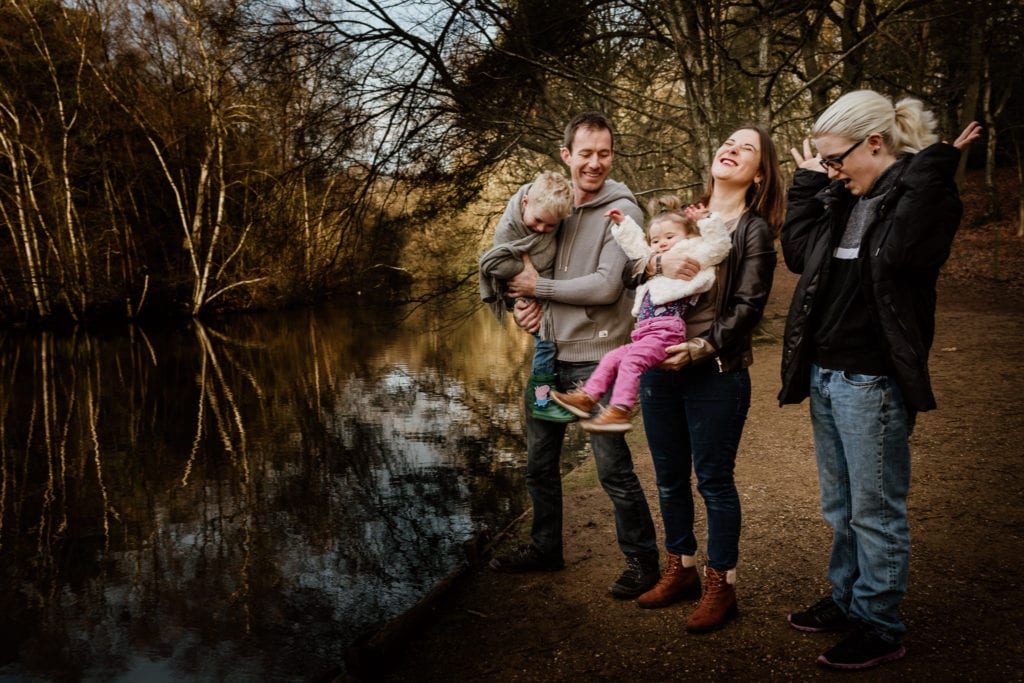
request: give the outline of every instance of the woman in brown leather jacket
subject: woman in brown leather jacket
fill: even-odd
[[[728,257],[719,265],[714,289],[702,295],[686,314],[687,342],[668,349],[670,356],[662,365],[645,373],[641,381],[640,396],[645,429],[656,471],[660,506],[665,528],[667,564],[659,584],[636,600],[644,608],[661,608],[684,598],[702,595],[696,564],[697,540],[693,530],[694,504],[690,481],[692,468],[707,512],[708,534],[704,592],[685,626],[691,632],[707,632],[723,626],[736,612],[735,580],[741,517],[740,503],[733,475],[736,454],[752,393],[747,367],[752,363],[751,336],[767,302],[777,259],[774,240],[783,218],[783,189],[779,175],[776,149],[767,132],[758,127],[745,127],[734,132],[715,152],[702,204],[721,215],[731,230],[732,244]],[[679,261],[666,256],[633,265],[637,280],[659,274],[689,279],[701,266],[693,260]]]

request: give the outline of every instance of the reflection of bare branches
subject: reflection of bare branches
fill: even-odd
[[[212,390],[207,392],[205,381],[201,388],[203,394],[206,394],[217,421],[218,432],[227,451],[243,455],[243,466],[247,466],[244,456],[246,449],[246,433],[242,417],[234,398],[232,390],[225,378],[216,353],[205,327],[196,321],[194,328],[204,353],[204,363],[208,359],[219,389],[227,406],[230,410],[230,420],[225,418],[221,410],[221,403],[217,399],[217,392]],[[232,442],[230,422],[237,428],[239,442],[239,447],[237,452]]]
[[[200,386],[200,404],[208,400],[215,419],[218,433],[226,451],[236,456],[232,462],[241,469],[244,499],[252,503],[252,478],[249,462],[246,433],[242,415],[222,368],[215,348],[205,327],[195,320],[194,328],[203,353],[203,379]],[[252,519],[252,504],[245,506],[241,528],[243,539],[242,545],[244,556],[239,571],[239,587],[231,596],[231,601],[241,601],[245,617],[245,633],[251,633],[252,617],[250,598],[251,572],[251,556],[253,544]],[[209,376],[216,382],[213,386],[208,385],[206,369],[207,362],[212,371]],[[236,449],[232,437],[232,422],[237,432],[238,444]],[[231,415],[226,417],[222,408],[222,401]]]
[[[5,388],[0,393],[0,552],[3,552],[4,526],[6,514],[9,470],[7,436],[6,425],[12,398],[15,392],[9,389],[13,387],[18,354],[14,354],[15,360],[11,369],[2,361],[7,358],[7,353],[0,353],[0,369],[8,369],[10,374],[0,377],[0,387]],[[0,352],[3,352],[3,343],[0,344]],[[4,336],[0,334],[0,342],[4,340]]]
[[[207,359],[205,354],[202,354],[201,363],[200,375],[198,379],[200,390],[197,402],[197,406],[196,429],[190,452],[181,481],[182,488],[187,487],[189,477],[201,445],[205,421],[204,417],[205,411],[205,404],[204,393],[202,390],[206,383],[206,373]]]
[[[65,491],[66,455],[67,435],[74,409],[74,396],[69,397],[69,404],[64,429],[60,430],[61,438],[59,444],[55,441],[54,432],[58,422],[58,413],[56,385],[53,368],[54,344],[53,334],[43,333],[40,338],[38,371],[41,378],[42,424],[44,436],[43,446],[47,463],[47,481],[43,496],[43,502],[38,530],[37,549],[41,555],[47,552],[51,541],[67,527],[66,507],[62,506],[61,518],[54,533],[50,533],[54,526],[51,513],[57,498],[57,493]],[[54,463],[55,457],[60,461],[59,475],[54,472]],[[37,413],[33,404],[33,423]],[[59,476],[59,485],[55,479]]]
[[[110,530],[109,519],[112,515],[117,520],[121,519],[116,510],[112,507],[104,480],[100,440],[97,427],[99,419],[100,405],[98,398],[102,393],[100,375],[99,354],[94,352],[89,354],[93,361],[92,365],[95,369],[94,381],[87,381],[86,390],[86,403],[85,407],[91,444],[91,448],[97,476],[97,483],[101,494],[102,508],[102,515],[105,547],[109,549],[110,537]]]
[[[456,282],[442,289],[433,291],[410,300],[407,306],[403,307],[400,320],[408,319],[424,307],[430,307],[430,311],[434,316],[430,330],[438,332],[451,330],[459,327],[476,315],[477,309],[483,305],[477,299],[476,289],[464,286],[477,276],[477,271],[472,271]],[[475,305],[466,305],[467,301],[475,302]]]

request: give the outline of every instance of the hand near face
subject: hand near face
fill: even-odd
[[[826,172],[820,163],[820,157],[813,153],[811,149],[811,143],[809,138],[804,138],[802,152],[794,147],[789,150],[799,168],[819,172]]]
[[[684,215],[691,220],[698,221],[703,219],[710,215],[710,211],[701,203],[697,203],[699,204],[687,206],[684,210]]]

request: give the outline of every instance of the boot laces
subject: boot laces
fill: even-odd
[[[724,571],[720,572],[706,566],[705,577],[705,586],[704,595],[718,592],[724,589],[727,582],[726,579],[727,574]]]

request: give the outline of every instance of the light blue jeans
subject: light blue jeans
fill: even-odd
[[[906,505],[910,476],[910,454],[908,441],[914,422],[905,407],[899,387],[887,376],[861,375],[811,366],[810,406],[823,516],[834,532],[829,572],[835,602],[852,618],[866,623],[887,639],[898,642],[906,630],[897,613],[907,587],[910,551],[910,537]]]
[[[554,340],[543,340],[539,334],[534,334],[535,344],[535,352],[533,358],[531,370],[531,374],[535,376],[549,377],[555,374],[557,349]]]

